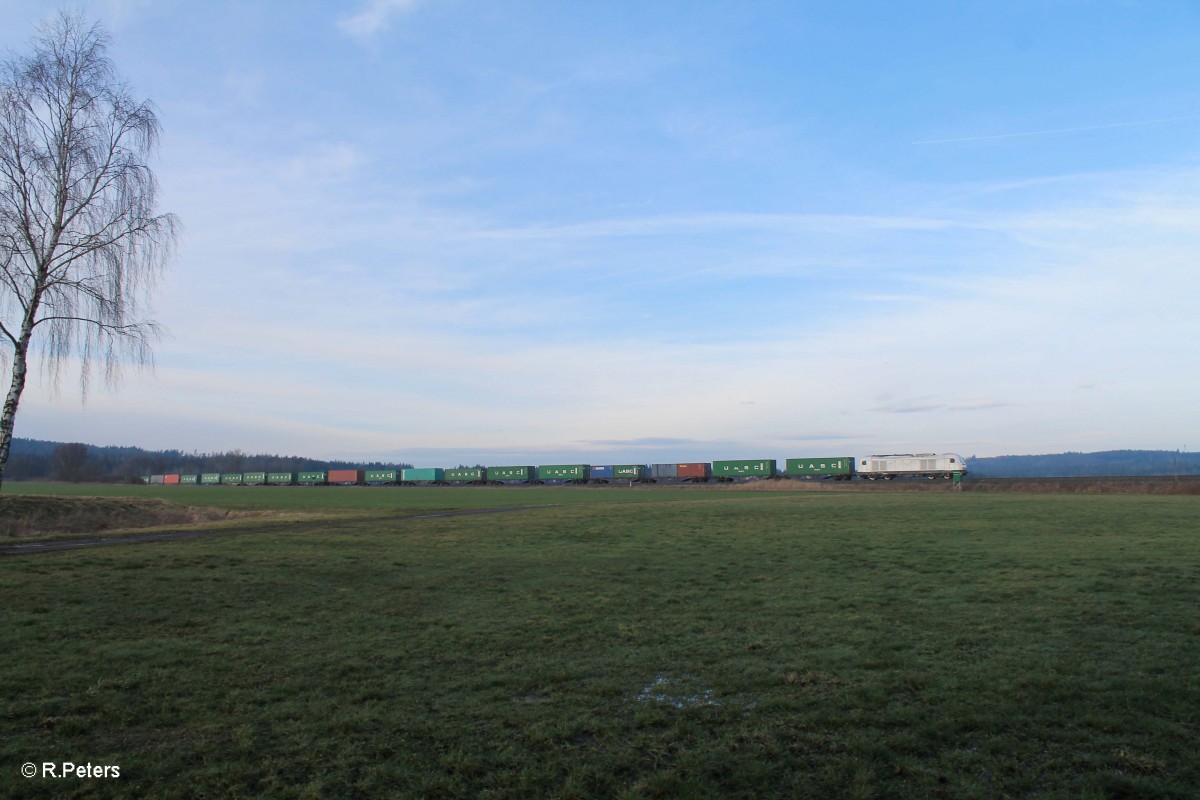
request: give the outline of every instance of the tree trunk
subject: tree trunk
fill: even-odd
[[[16,413],[20,398],[24,388],[27,369],[25,352],[18,351],[14,353],[14,360],[11,385],[0,416],[0,488],[2,488],[4,471],[10,453]]]
[[[10,453],[17,409],[25,386],[27,371],[27,358],[29,346],[33,331],[36,309],[36,301],[27,312],[22,325],[21,334],[14,347],[11,384],[0,415],[0,489],[2,489],[4,472]]]

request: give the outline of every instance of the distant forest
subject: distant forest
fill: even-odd
[[[366,469],[403,468],[413,466],[406,463],[328,461],[295,456],[260,454],[250,455],[237,450],[223,453],[188,453],[176,450],[150,451],[135,447],[100,446],[16,438],[4,477],[8,480],[55,480],[71,482],[140,482],[140,476],[151,474],[262,471],[301,471],[357,468]],[[968,468],[972,477],[1079,477],[1200,475],[1200,453],[1144,450],[1118,450],[1088,453],[1071,452],[1047,455],[1015,455],[967,459]]]
[[[125,482],[140,483],[141,476],[152,474],[270,471],[302,471],[359,468],[405,468],[413,465],[404,463],[370,463],[322,460],[293,456],[261,454],[250,455],[237,450],[220,453],[188,453],[176,450],[150,451],[135,447],[103,446],[14,438],[10,457],[4,476],[5,480],[54,480],[70,482]]]
[[[1190,452],[1143,450],[1115,450],[1089,453],[1074,452],[1046,455],[1012,455],[983,458],[969,458],[966,463],[972,477],[1094,477],[1200,475],[1200,453]]]

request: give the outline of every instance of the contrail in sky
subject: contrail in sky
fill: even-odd
[[[1194,114],[1189,115],[1130,122],[1046,130],[978,136],[914,141],[912,144],[917,145],[947,143],[955,143],[1060,134],[1140,126],[1200,118],[1200,116]]]

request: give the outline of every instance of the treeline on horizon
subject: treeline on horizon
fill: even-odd
[[[1012,455],[967,459],[969,474],[974,477],[1114,477],[1183,476],[1200,475],[1200,453],[1176,451],[1146,450],[1115,450],[1087,453],[1079,452],[1039,455]]]
[[[143,475],[160,474],[240,473],[246,471],[270,471],[293,472],[338,469],[363,469],[404,468],[414,466],[406,463],[353,462],[267,454],[246,454],[239,450],[219,453],[188,453],[177,450],[151,451],[136,447],[108,446],[14,438],[10,457],[4,475],[5,480],[53,480],[69,482],[87,482],[140,483]]]
[[[281,471],[295,472],[317,470],[406,468],[414,465],[401,462],[355,462],[264,454],[247,454],[237,450],[220,453],[188,453],[178,450],[150,451],[135,447],[107,446],[15,438],[4,478],[8,480],[54,480],[72,482],[139,482],[142,476],[152,474],[196,474],[208,472]],[[1200,475],[1200,453],[1156,450],[1117,450],[1088,453],[1075,452],[1041,455],[1010,455],[967,459],[971,477],[1094,477],[1185,476]]]

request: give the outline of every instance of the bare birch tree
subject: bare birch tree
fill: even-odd
[[[40,28],[29,56],[15,56],[0,67],[0,344],[0,364],[11,368],[11,382],[0,416],[0,485],[10,451],[16,414],[25,385],[31,352],[38,354],[56,386],[63,364],[74,356],[80,363],[81,390],[85,399],[94,367],[99,367],[105,382],[114,385],[125,362],[145,367],[153,363],[151,346],[161,334],[157,322],[142,318],[144,301],[173,255],[179,222],[173,215],[156,213],[157,183],[148,163],[161,128],[150,102],[136,100],[107,55],[110,37],[100,25],[88,26],[81,16],[61,13]]]

